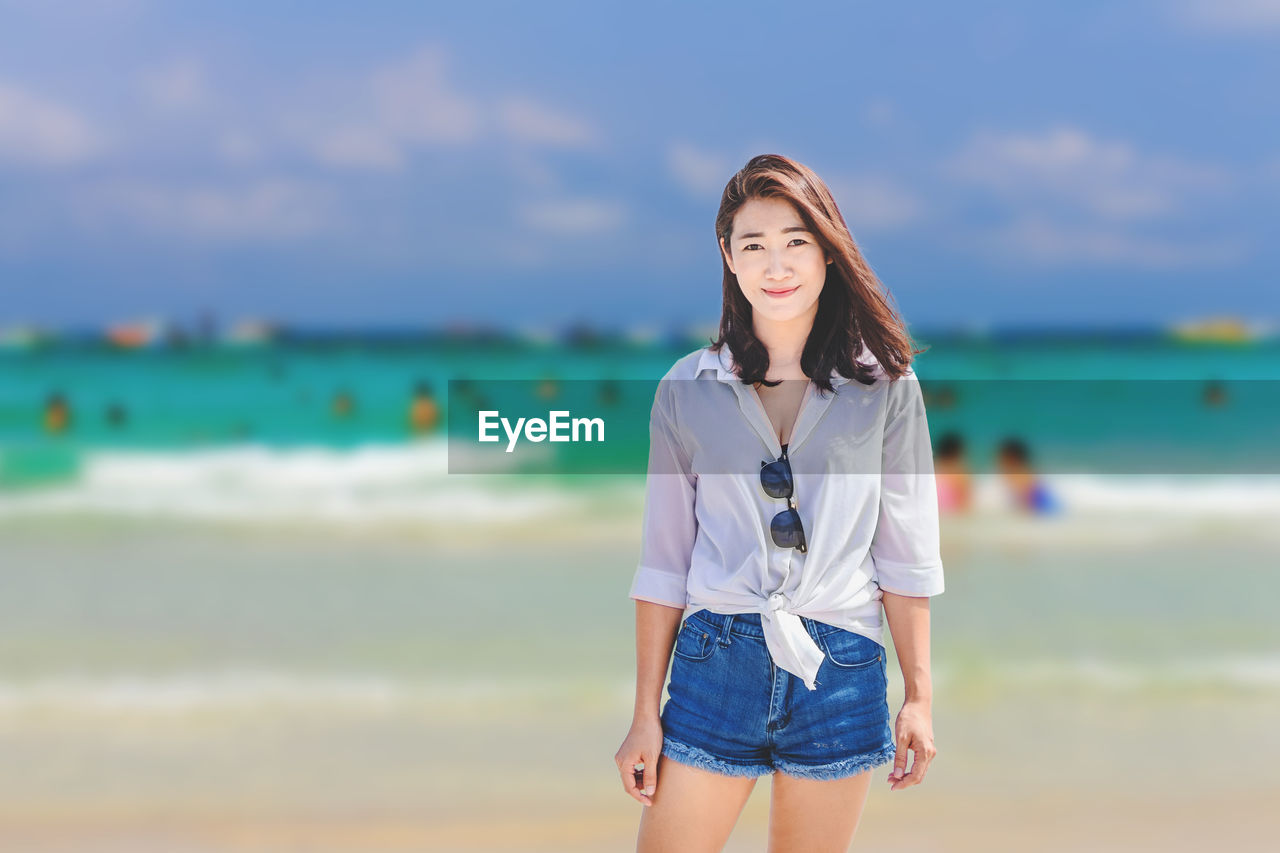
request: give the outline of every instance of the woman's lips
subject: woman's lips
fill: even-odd
[[[783,290],[771,290],[765,289],[764,292],[771,297],[784,297],[792,293],[800,287],[798,285],[791,288]]]

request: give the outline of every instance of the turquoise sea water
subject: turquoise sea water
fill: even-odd
[[[207,458],[210,452],[253,447],[263,461],[282,451],[310,450],[349,459],[357,451],[422,451],[423,442],[442,441],[443,429],[423,435],[410,431],[408,414],[415,387],[422,383],[447,416],[462,410],[450,396],[450,381],[467,380],[483,391],[487,380],[552,380],[581,397],[611,380],[626,422],[633,426],[620,470],[643,471],[646,416],[655,381],[680,357],[706,342],[553,344],[504,339],[350,337],[277,343],[250,348],[202,347],[115,350],[96,345],[65,345],[30,351],[0,351],[0,494],[36,484],[75,484],[102,453],[153,454],[158,465]],[[914,364],[924,386],[933,438],[954,429],[967,438],[975,466],[989,465],[995,443],[1006,434],[1030,435],[1044,469],[1131,473],[1280,473],[1280,453],[1273,439],[1280,427],[1280,340],[1234,345],[1189,345],[1158,334],[1081,335],[920,336],[917,342],[928,348]],[[62,394],[70,407],[71,427],[51,436],[43,427],[43,409],[52,394]],[[1226,395],[1223,407],[1206,406],[1203,398],[1215,384]],[[334,414],[334,399],[345,392],[353,403],[347,417]]]
[[[40,408],[49,393],[60,391],[68,397],[77,415],[73,441],[82,446],[177,448],[250,437],[277,446],[316,444],[340,448],[361,441],[393,441],[407,439],[404,412],[415,382],[424,381],[442,398],[451,379],[657,380],[677,358],[701,346],[695,339],[668,345],[569,346],[508,341],[408,341],[367,337],[332,342],[282,343],[242,349],[219,347],[178,349],[116,350],[93,346],[73,346],[26,352],[0,351],[0,443],[31,442],[41,436]],[[1182,380],[1197,384],[1213,380],[1280,380],[1280,339],[1245,345],[1189,345],[1156,335],[1111,337],[1081,335],[1073,338],[985,338],[939,337],[920,341],[930,349],[917,356],[915,368],[922,380],[984,381],[1009,380]],[[333,396],[344,388],[353,394],[357,409],[350,420],[335,419],[329,411]],[[121,403],[129,413],[126,427],[112,426],[104,414],[111,403]]]

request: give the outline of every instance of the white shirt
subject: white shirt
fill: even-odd
[[[781,457],[781,443],[754,388],[739,381],[727,344],[718,354],[705,347],[678,360],[659,383],[650,415],[650,447],[640,558],[629,597],[692,610],[704,608],[717,613],[760,612],[765,642],[775,664],[801,678],[811,691],[824,654],[800,621],[801,615],[864,635],[882,645],[881,590],[925,598],[944,592],[933,459],[922,395],[913,370],[892,383],[866,347],[858,360],[876,367],[876,381],[869,387],[833,372],[834,394],[822,392],[810,381],[788,444],[796,504],[807,541],[807,554],[774,545],[769,524],[787,502],[769,497],[760,486],[760,464]]]

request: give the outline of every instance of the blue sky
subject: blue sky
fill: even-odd
[[[1275,232],[1280,194],[1280,1],[1237,0],[1106,3],[374,3],[0,2],[0,321],[85,326],[150,314],[188,321],[207,308],[224,320],[251,314],[316,325],[476,323],[531,327],[585,321],[611,325],[706,324],[718,318],[721,279],[712,221],[724,182],[755,153],[783,153],[809,164],[830,183],[857,241],[912,325],[1163,323],[1209,312],[1280,319]]]

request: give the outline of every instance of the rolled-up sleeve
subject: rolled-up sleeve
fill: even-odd
[[[882,454],[881,485],[878,521],[871,548],[878,584],[883,590],[907,596],[928,597],[944,592],[943,564],[941,560],[937,494],[931,446],[922,393],[914,371],[910,371],[889,384]]]
[[[680,441],[672,410],[672,380],[666,379],[659,383],[650,417],[650,442],[640,559],[631,587],[630,598],[650,601],[683,609],[687,603],[687,578],[697,527],[695,512],[696,476],[692,471],[689,458]]]

